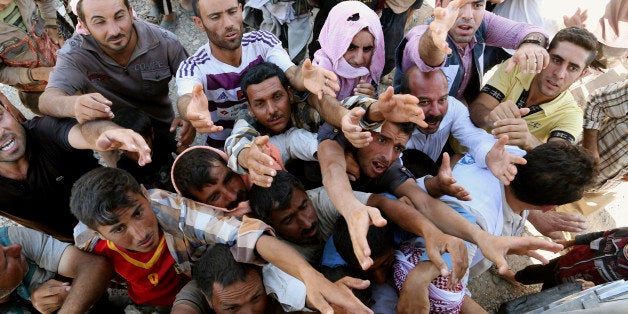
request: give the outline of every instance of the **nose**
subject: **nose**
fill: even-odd
[[[463,18],[467,20],[472,19],[473,17],[471,4],[466,4],[459,9],[459,18]]]
[[[128,226],[128,228],[129,232],[136,241],[139,242],[146,239],[146,232],[147,231],[142,225],[133,223]]]
[[[302,213],[297,216],[297,220],[301,229],[305,230],[306,229],[310,229],[312,226],[312,220],[306,215]]]
[[[424,112],[426,116],[430,115],[432,116],[436,116],[440,115],[440,111],[437,105],[433,104],[424,109]]]
[[[268,107],[268,111],[269,115],[273,115],[277,110],[277,108],[273,102],[269,102]]]
[[[12,244],[14,245],[6,246],[4,247],[4,251],[7,256],[10,256],[15,258],[19,257],[21,253],[22,247],[20,244]]]
[[[235,190],[227,188],[223,188],[221,192],[222,197],[224,200],[224,206],[236,200],[237,198],[237,193]]]
[[[352,60],[355,65],[359,66],[363,66],[364,64],[364,54],[362,50],[363,49],[358,48],[354,54]]]
[[[557,67],[555,71],[554,70],[554,75],[559,79],[564,79],[567,72],[567,65],[562,65],[558,67]]]

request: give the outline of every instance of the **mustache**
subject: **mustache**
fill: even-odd
[[[245,201],[247,200],[247,196],[245,191],[239,191],[237,195],[237,199],[232,202],[228,204],[227,204],[226,208],[228,209],[232,209],[237,207],[240,203]]]
[[[444,116],[440,115],[438,116],[430,116],[426,117],[424,121],[427,123],[434,123],[442,121],[443,117]]]
[[[268,121],[273,121],[273,120],[281,118],[283,115],[282,113],[278,112],[270,116],[267,120]]]
[[[115,35],[114,35],[107,38],[107,41],[111,41],[116,40],[122,38],[126,36],[125,34],[120,33]]]

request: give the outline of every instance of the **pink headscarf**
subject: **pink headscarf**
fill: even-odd
[[[337,99],[341,100],[353,94],[353,90],[362,78],[369,83],[373,80],[379,82],[384,67],[385,55],[383,32],[379,19],[376,13],[363,3],[358,1],[343,1],[332,8],[319,34],[320,49],[315,52],[313,63],[334,72],[339,77],[340,88]],[[343,56],[348,49],[354,37],[366,27],[374,38],[374,49],[369,69],[364,67],[355,68],[346,61]],[[355,21],[347,20],[355,14],[359,14],[359,19]]]

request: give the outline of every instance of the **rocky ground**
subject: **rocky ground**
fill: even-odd
[[[490,272],[486,273],[470,282],[469,288],[475,300],[482,306],[490,312],[496,311],[500,304],[521,296],[539,291],[540,286],[514,286]],[[619,189],[617,200],[606,208],[587,217],[590,231],[604,230],[618,226],[628,226],[628,218],[622,213],[625,211],[628,192],[628,184],[624,183]],[[198,30],[191,19],[179,5],[179,0],[172,0],[177,16],[177,22],[173,30],[191,54],[208,41],[206,35]],[[432,7],[424,3],[422,8],[416,11],[408,20],[408,27],[424,22],[431,13]],[[131,0],[132,5],[139,17],[145,17],[149,11],[151,4],[151,0]],[[0,89],[13,103],[18,105],[29,118],[32,114],[22,107],[14,89],[4,85],[0,84]],[[531,259],[526,257],[512,256],[507,258],[512,269],[516,271],[532,263]],[[530,225],[525,232],[528,236],[536,236],[539,234]],[[170,90],[172,100],[176,99],[173,79]],[[14,224],[12,222],[0,217],[0,225]]]

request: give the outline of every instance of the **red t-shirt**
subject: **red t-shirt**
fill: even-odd
[[[106,240],[100,240],[94,248],[93,252],[100,255],[105,256],[112,261],[115,271],[128,282],[128,293],[133,302],[137,304],[143,304],[167,307],[172,306],[176,295],[191,279],[184,274],[179,273],[175,267],[175,262],[167,247],[164,235],[162,234],[159,244],[154,251],[144,253],[131,251],[118,247],[110,241]]]

